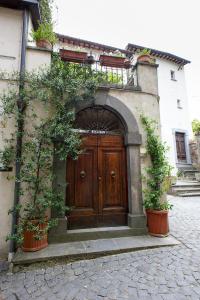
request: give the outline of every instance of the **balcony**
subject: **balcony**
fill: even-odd
[[[87,76],[88,70],[89,68],[95,73],[101,73],[101,81],[99,85],[100,87],[109,88],[126,89],[139,90],[137,79],[137,75],[136,70],[129,60],[125,58],[117,57],[111,56],[112,59],[108,61],[109,56],[105,55],[100,55],[98,60],[94,60],[93,56],[88,56],[86,52],[82,52],[60,49],[60,55],[62,60],[68,63],[78,64],[82,66],[85,70],[85,76]]]

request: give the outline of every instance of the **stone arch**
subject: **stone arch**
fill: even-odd
[[[107,109],[113,111],[121,120],[125,127],[126,131],[125,141],[125,145],[141,145],[141,134],[140,136],[138,125],[136,120],[134,116],[127,106],[121,101],[117,98],[107,94],[107,93],[103,92],[102,93],[98,93],[94,100],[94,101],[80,103],[76,108],[76,113],[77,113],[81,110],[88,108],[92,106],[102,106]]]

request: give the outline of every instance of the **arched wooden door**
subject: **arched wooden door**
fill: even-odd
[[[79,156],[78,160],[73,161],[70,157],[67,162],[67,205],[73,206],[73,210],[68,218],[70,228],[81,228],[105,226],[127,225],[127,209],[128,211],[127,198],[126,169],[126,156],[123,137],[121,130],[123,128],[113,121],[117,117],[110,112],[106,114],[106,118],[110,115],[109,121],[110,127],[105,128],[105,121],[103,131],[102,121],[105,117],[98,110],[100,121],[96,115],[95,130],[91,128],[89,133],[85,128],[82,120],[81,126],[85,132],[82,137],[82,145],[83,151]],[[89,113],[94,117],[97,110]],[[92,120],[91,116],[87,121]],[[107,130],[111,128],[112,123],[112,130]],[[82,118],[79,116],[79,121]],[[93,128],[94,128],[94,119],[93,122]],[[101,125],[101,130],[98,129]],[[116,126],[115,131],[113,126]],[[97,122],[99,127],[97,129]]]

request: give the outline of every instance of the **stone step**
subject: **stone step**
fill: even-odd
[[[115,238],[122,237],[135,236],[142,235],[147,233],[146,229],[139,229],[141,228],[135,229],[131,228],[128,226],[118,226],[116,227],[108,227],[92,228],[84,229],[68,230],[67,229],[65,233],[55,233],[49,234],[49,243],[61,243],[77,241],[82,241],[93,240],[102,239]]]
[[[68,260],[76,260],[85,259],[126,252],[162,247],[179,245],[181,243],[171,236],[164,238],[153,237],[148,235],[144,235],[142,236],[137,236],[117,238],[107,239],[92,240],[80,242],[72,242],[55,244],[51,244],[46,248],[39,251],[33,252],[25,252],[18,250],[14,257],[13,261],[14,265],[19,264],[23,265],[33,263],[37,263],[42,261],[63,259]]]
[[[200,187],[200,183],[198,182],[193,182],[195,183],[190,183],[180,184],[172,185],[172,188],[196,188]]]
[[[178,193],[177,196],[184,197],[200,197],[200,192],[190,192],[186,193]]]
[[[197,191],[200,191],[200,187],[181,187],[173,189],[177,192],[188,192],[195,191],[193,192]]]

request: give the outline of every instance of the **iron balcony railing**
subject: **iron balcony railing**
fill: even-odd
[[[91,69],[95,72],[101,72],[102,76],[102,81],[100,84],[100,86],[114,87],[119,88],[126,88],[137,87],[137,77],[136,70],[134,70],[132,65],[130,68],[118,68],[114,67],[102,66],[99,61],[95,61],[91,66]]]
[[[69,62],[69,61],[65,63],[72,65],[70,66],[74,67],[74,71],[77,71],[77,66],[81,66],[82,67],[85,73],[85,77],[90,71],[91,69],[94,74],[100,74],[99,87],[117,88],[138,89],[137,76],[136,70],[133,65],[128,68],[120,68],[104,66],[99,62],[101,61],[92,61],[92,63],[84,62],[79,63],[71,62]]]

